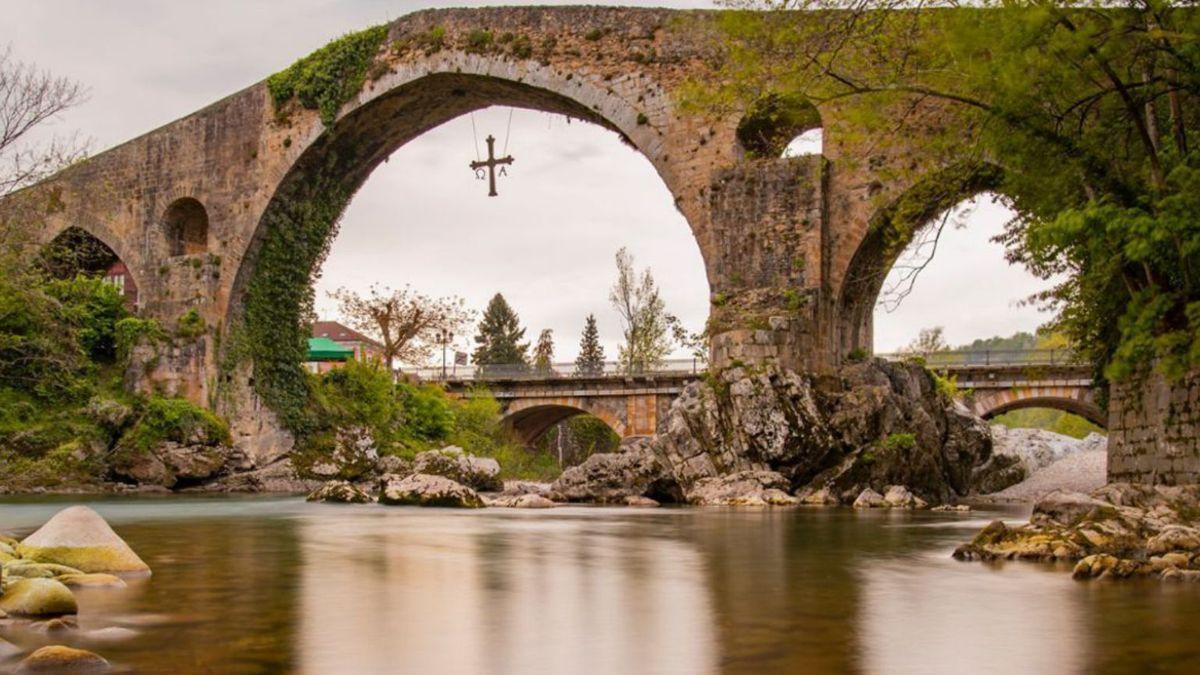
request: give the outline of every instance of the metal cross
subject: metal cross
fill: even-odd
[[[486,169],[489,182],[489,196],[493,197],[498,195],[496,188],[496,176],[495,167],[502,165],[510,165],[515,161],[511,155],[499,158],[494,157],[494,137],[490,135],[486,139],[488,150],[488,159],[484,161],[475,161],[470,163],[470,167],[475,171],[478,178],[482,179],[484,176],[484,169]],[[505,169],[501,166],[500,175],[506,175]]]

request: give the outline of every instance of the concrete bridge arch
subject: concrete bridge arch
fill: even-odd
[[[1032,383],[1003,389],[994,389],[977,392],[970,399],[970,407],[975,414],[987,419],[1015,410],[1030,408],[1049,408],[1075,414],[1103,428],[1107,428],[1108,420],[1105,412],[1096,401],[1096,393],[1093,387],[1076,384],[1043,384]]]

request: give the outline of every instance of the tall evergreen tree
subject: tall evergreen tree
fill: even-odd
[[[540,334],[534,349],[533,364],[535,371],[542,374],[550,374],[552,370],[553,356],[554,347],[552,333],[551,329],[543,329]]]
[[[596,321],[594,314],[589,314],[585,322],[585,328],[582,335],[579,354],[576,360],[576,374],[583,375],[600,375],[603,371],[605,358],[603,348],[600,342]]]
[[[520,327],[519,317],[501,294],[497,293],[489,302],[479,326],[479,332],[475,337],[475,341],[478,345],[473,355],[474,363],[485,368],[489,366],[506,366],[522,369],[528,365],[528,343],[521,342],[526,330]]]

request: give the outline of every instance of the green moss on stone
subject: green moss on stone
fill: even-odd
[[[340,108],[361,90],[365,82],[372,63],[388,35],[387,24],[344,35],[267,79],[268,90],[277,109],[281,108],[295,97],[305,109],[318,110],[326,126],[332,125]]]

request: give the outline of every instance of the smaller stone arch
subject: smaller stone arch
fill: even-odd
[[[516,400],[508,406],[501,421],[504,426],[513,431],[524,445],[531,446],[553,426],[571,417],[583,414],[590,414],[604,422],[621,438],[627,437],[626,423],[610,410],[577,397],[561,397],[563,398]]]
[[[1068,412],[1079,416],[1103,428],[1107,428],[1108,424],[1107,416],[1095,400],[1095,395],[1091,387],[1063,385],[1065,386],[1026,386],[977,392],[971,397],[970,406],[974,413],[987,420],[1010,411],[1028,408],[1048,408]]]
[[[209,219],[207,211],[199,200],[189,197],[184,197],[173,201],[164,213],[163,222],[169,256],[189,255],[208,251]]]
[[[771,93],[753,103],[739,122],[736,132],[737,138],[749,156],[757,158],[776,158],[802,155],[821,154],[822,150],[823,125],[820,113],[814,105],[802,96]]]

